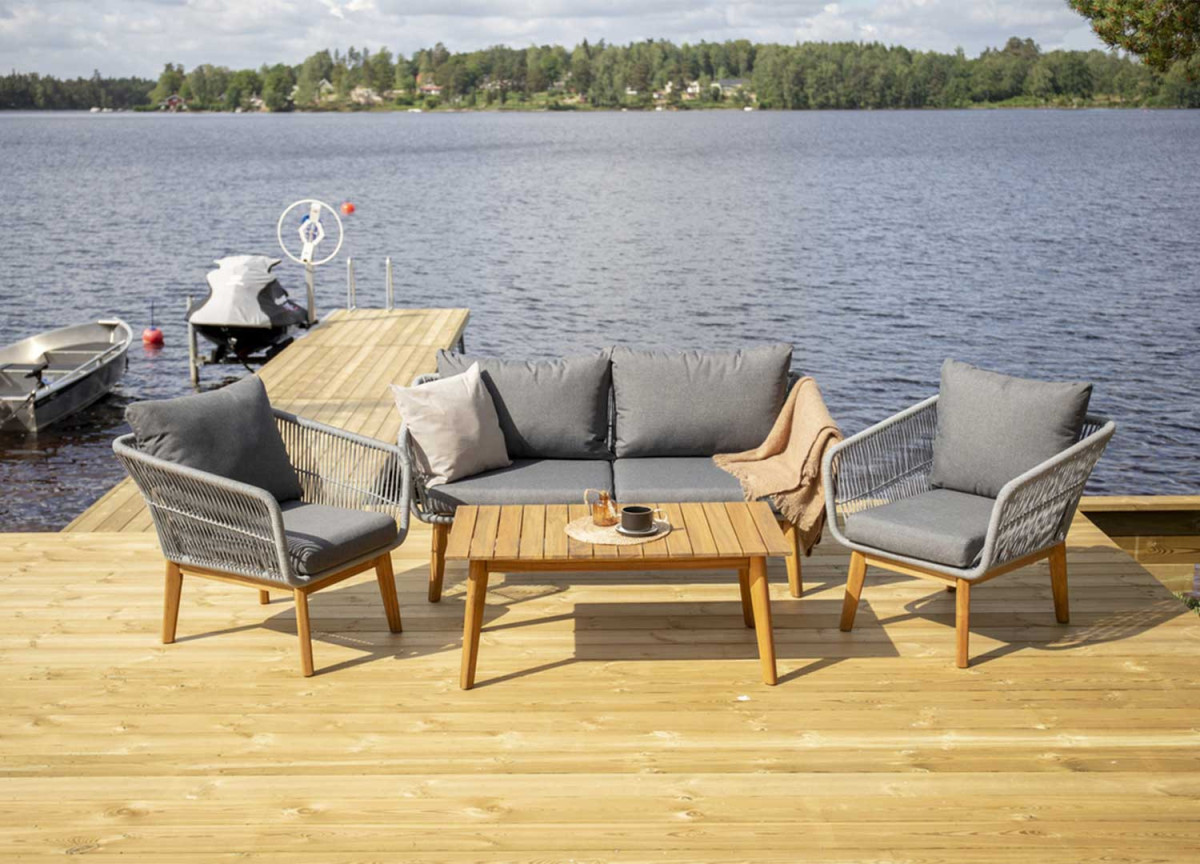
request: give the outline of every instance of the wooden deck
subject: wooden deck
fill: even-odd
[[[772,561],[771,584],[780,684],[761,685],[753,632],[743,626],[737,583],[722,573],[497,575],[489,592],[483,636],[487,660],[474,691],[458,690],[465,568],[451,563],[441,604],[426,602],[428,531],[419,527],[394,557],[405,633],[389,634],[375,585],[367,575],[322,592],[312,602],[317,677],[305,680],[296,671],[295,622],[290,599],[259,607],[254,590],[185,578],[177,644],[158,644],[163,572],[153,535],[134,533],[0,534],[0,861],[21,863],[74,853],[146,864],[243,860],[279,862],[772,862],[1195,861],[1200,832],[1200,620],[1081,516],[1070,537],[1072,624],[1055,625],[1045,563],[982,586],[973,598],[972,668],[954,669],[953,595],[930,583],[871,570],[854,633],[836,629],[848,556],[827,540],[805,564],[805,597],[790,599],[781,561]]]
[[[1195,862],[1200,832],[1200,619],[1081,514],[1068,538],[1072,624],[1056,625],[1045,561],[980,587],[972,598],[972,667],[954,669],[954,597],[931,583],[871,569],[854,633],[837,631],[848,555],[828,539],[804,563],[805,596],[790,598],[782,560],[772,560],[770,574],[779,686],[761,684],[754,632],[744,626],[737,582],[720,572],[495,574],[489,587],[482,637],[487,660],[473,691],[458,689],[466,566],[451,562],[441,603],[426,602],[429,529],[419,524],[393,557],[405,632],[389,634],[374,581],[367,574],[320,593],[311,601],[316,677],[301,678],[296,665],[296,621],[289,598],[260,607],[254,590],[185,577],[177,644],[158,644],[164,568],[141,501],[122,484],[60,534],[0,534],[0,860],[8,864],[78,855],[143,864],[421,862],[940,862]],[[386,440],[398,423],[384,384],[433,368],[433,348],[454,343],[466,320],[465,310],[386,312],[339,313],[262,370],[275,403]]]
[[[258,371],[274,405],[281,409],[367,436],[394,442],[400,422],[387,386],[392,383],[408,386],[417,374],[436,370],[436,349],[452,347],[462,336],[470,313],[465,309],[352,309],[332,310],[315,330],[292,344]],[[131,481],[126,480],[113,488],[65,527],[64,531],[153,531],[150,517]]]

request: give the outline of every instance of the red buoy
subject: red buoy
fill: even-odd
[[[143,330],[142,337],[143,343],[147,345],[160,346],[163,344],[164,340],[163,332],[154,325]]]
[[[348,215],[354,213],[356,209],[355,205],[352,202],[346,201],[341,204],[340,209],[343,215]]]

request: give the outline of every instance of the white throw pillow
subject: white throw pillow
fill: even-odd
[[[436,486],[489,470],[511,465],[493,400],[482,380],[478,364],[474,364],[464,373],[413,387],[391,386],[398,410],[412,437],[419,471],[425,476],[426,486]]]

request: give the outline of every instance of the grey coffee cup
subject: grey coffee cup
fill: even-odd
[[[621,525],[624,531],[635,533],[645,533],[651,531],[655,526],[655,515],[658,511],[649,507],[640,505],[628,505],[621,508]]]

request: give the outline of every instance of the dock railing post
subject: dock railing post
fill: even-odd
[[[187,300],[188,333],[189,373],[192,387],[197,389],[199,382],[199,372],[197,338],[196,330],[190,319],[194,303],[192,295],[188,295]]]
[[[394,290],[392,260],[389,256],[385,260],[386,282],[386,307],[390,312],[394,307]]]
[[[356,308],[356,289],[354,268],[352,257],[347,257],[347,309],[352,309]]]
[[[315,297],[314,278],[314,268],[310,261],[309,263],[305,263],[305,275],[307,294],[306,298],[307,302],[308,324],[310,327],[317,322],[317,314]]]

